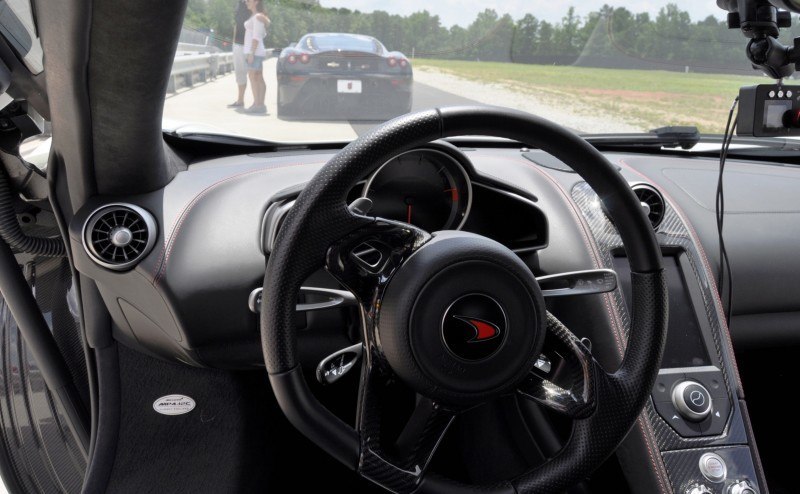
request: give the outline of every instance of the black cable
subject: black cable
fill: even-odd
[[[0,237],[8,243],[12,249],[46,257],[62,257],[66,255],[66,249],[64,241],[59,237],[46,238],[29,236],[23,231],[18,221],[14,206],[14,191],[9,179],[6,175],[5,170],[0,169]]]
[[[727,251],[725,247],[723,231],[724,231],[724,211],[725,207],[724,198],[724,183],[723,176],[728,153],[737,125],[734,114],[738,104],[739,98],[737,97],[731,107],[726,125],[722,146],[720,153],[720,163],[716,197],[716,217],[720,255],[720,264],[718,282],[718,289],[722,298],[723,294],[726,270],[728,279],[727,294],[727,306],[722,305],[725,311],[726,321],[729,325],[732,313],[733,297],[733,276]]]

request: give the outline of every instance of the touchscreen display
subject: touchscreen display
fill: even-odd
[[[697,283],[695,279],[686,280],[680,267],[677,258],[673,256],[665,256],[663,260],[669,292],[669,314],[668,335],[661,367],[665,368],[705,366],[711,364],[698,321],[694,306],[688,291],[686,283]],[[614,262],[623,294],[629,310],[631,302],[631,291],[630,268],[626,257],[616,257]]]
[[[765,103],[764,114],[764,127],[771,129],[780,129],[784,128],[783,117],[786,112],[792,110],[792,101],[768,101]]]

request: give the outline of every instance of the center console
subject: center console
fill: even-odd
[[[732,411],[731,397],[721,371],[722,363],[717,351],[709,352],[709,348],[715,348],[712,329],[704,309],[700,288],[686,252],[678,251],[664,257],[664,265],[669,291],[669,319],[668,336],[662,361],[662,367],[652,393],[652,400],[658,415],[680,436],[686,438],[716,436],[723,433]],[[626,257],[614,257],[614,263],[626,303],[631,301],[630,270]]]
[[[643,416],[648,452],[655,445],[659,452],[647,467],[658,471],[657,491],[684,494],[754,494],[767,492],[748,418],[730,341],[708,261],[689,223],[674,205],[664,201],[665,215],[655,231],[662,251],[670,298],[668,335],[660,371]],[[630,327],[630,268],[615,228],[603,211],[597,196],[587,184],[579,182],[572,189],[572,198],[580,210],[597,249],[599,267],[614,269],[619,277],[620,289],[609,295],[614,312],[626,334]]]

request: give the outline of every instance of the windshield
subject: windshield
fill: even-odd
[[[306,49],[312,51],[357,51],[369,53],[379,53],[382,51],[374,38],[369,37],[344,34],[335,34],[319,33],[304,37],[299,44],[302,49]]]
[[[741,86],[771,82],[751,67],[744,54],[746,40],[740,31],[727,29],[726,14],[711,0],[652,1],[626,0],[606,5],[601,1],[568,2],[548,0],[511,1],[500,3],[469,0],[433,2],[378,0],[285,0],[278,3],[259,0],[190,0],[165,102],[165,129],[171,131],[231,134],[278,142],[349,141],[380,123],[407,112],[448,105],[498,105],[529,111],[585,134],[645,132],[663,126],[697,126],[703,134],[722,134],[731,105]],[[800,34],[797,18],[781,35],[783,43]]]
[[[1,0],[0,5],[0,34],[6,39],[21,58],[29,70],[35,75],[43,71],[43,54],[41,44],[36,31],[33,16],[33,11],[29,0]]]

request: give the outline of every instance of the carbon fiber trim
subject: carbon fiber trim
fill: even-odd
[[[72,273],[67,258],[44,258],[40,257],[26,267],[26,277],[33,288],[37,302],[49,325],[54,338],[87,409],[89,409],[89,400],[88,377],[79,316],[79,303],[76,289],[73,285]]]
[[[540,375],[537,371],[532,371],[518,390],[518,394],[535,401],[549,408],[565,414],[573,418],[587,418],[593,411],[596,399],[595,392],[596,372],[604,372],[580,340],[549,312],[547,318],[547,333],[543,355],[555,354],[562,356],[568,370],[565,384],[553,382]],[[551,335],[554,340],[547,341]]]
[[[751,453],[748,446],[736,446],[707,449],[696,449],[680,451],[664,452],[663,457],[668,470],[672,486],[675,492],[682,493],[695,484],[705,485],[714,494],[727,494],[727,487],[739,480],[746,480],[757,486],[755,470]],[[714,483],[704,478],[700,471],[699,461],[704,453],[714,453],[720,456],[726,464],[727,474],[725,481]]]
[[[623,366],[614,374],[602,374],[597,380],[597,409],[590,418],[575,421],[572,435],[569,442],[558,455],[539,467],[514,480],[513,485],[520,493],[557,492],[575,483],[590,473],[589,469],[579,465],[598,465],[616,448],[628,432],[643,404],[642,391],[652,388],[654,379],[649,379],[656,369],[656,360],[653,355],[658,348],[663,348],[666,336],[667,290],[663,272],[649,274],[633,273],[632,277],[635,309],[642,317],[635,322],[637,335],[647,332],[652,336],[656,330],[650,322],[660,318],[661,332],[644,343],[640,338],[633,338],[626,352]]]
[[[721,328],[715,305],[715,299],[707,280],[711,274],[706,271],[700,259],[700,254],[695,246],[688,229],[671,204],[667,202],[665,215],[656,235],[661,246],[679,248],[685,251],[692,269],[701,288],[705,311],[712,329],[714,344],[714,351],[719,361],[724,363],[721,370],[729,393],[735,393],[736,386],[732,384],[731,377],[734,372],[724,352],[720,335]],[[659,416],[651,402],[646,409],[648,418],[652,424],[660,450],[664,451],[698,447],[720,444],[746,444],[747,440],[745,435],[737,400],[734,400],[733,411],[723,434],[715,437],[684,438],[679,435]],[[604,268],[613,269],[612,251],[622,249],[622,243],[614,226],[605,214],[598,196],[584,181],[575,185],[572,190],[573,198],[583,214],[600,249],[600,258]],[[626,338],[630,327],[630,316],[623,297],[622,291],[618,289],[613,292],[612,297],[616,311],[620,314]]]
[[[668,451],[714,446],[744,445],[748,443],[738,399],[738,382],[735,362],[731,362],[722,334],[721,309],[711,281],[713,276],[693,238],[690,227],[667,199],[664,218],[657,231],[658,243],[663,247],[680,249],[684,251],[700,288],[705,312],[712,331],[714,346],[713,351],[721,364],[721,370],[727,390],[733,398],[732,410],[723,433],[718,436],[691,438],[682,437],[660,416],[651,402],[647,404],[645,412],[654,432],[658,447],[665,459]],[[612,251],[622,249],[622,243],[616,229],[604,212],[600,199],[587,183],[576,183],[571,192],[573,199],[583,215],[599,248],[601,267],[613,269]],[[620,289],[610,294],[615,308],[620,316],[626,341],[630,326],[630,316]]]
[[[18,328],[4,300],[0,296],[0,357],[2,361],[2,389],[0,393],[0,422],[3,452],[9,459],[17,481],[25,493],[80,493],[86,468],[86,460],[70,429],[69,422],[58,400],[51,395],[37,366],[20,335]]]
[[[370,368],[362,385],[362,395],[360,400],[359,427],[361,446],[359,472],[363,477],[392,492],[400,494],[408,494],[416,491],[424,477],[425,472],[433,454],[456,415],[434,404],[411,449],[402,459],[390,458],[381,441],[381,413],[384,408],[379,397],[382,388],[386,387],[386,381],[375,368]]]
[[[265,363],[275,383],[283,372],[291,371],[297,376],[296,339],[294,332],[294,297],[286,296],[297,292],[301,283],[322,261],[329,246],[344,235],[366,224],[366,218],[350,215],[344,202],[347,191],[358,180],[392,155],[440,136],[483,134],[530,141],[575,167],[589,180],[610,196],[629,251],[632,266],[633,312],[637,315],[622,365],[615,374],[602,374],[597,387],[598,403],[594,413],[588,418],[576,421],[569,444],[553,459],[513,480],[513,487],[519,492],[558,492],[584,478],[615,450],[633,425],[647,401],[658,371],[658,358],[666,341],[667,287],[656,241],[633,193],[627,190],[627,184],[596,149],[575,135],[548,121],[520,112],[493,108],[465,107],[423,112],[396,119],[351,143],[327,163],[305,188],[288,214],[268,263],[265,276],[261,326]],[[309,400],[309,393],[299,383],[286,381],[281,406],[287,414],[292,414]],[[328,451],[345,459],[348,452],[329,441],[321,441]],[[296,419],[303,427],[325,429],[325,423],[310,424],[305,415]],[[333,417],[325,415],[315,419],[335,424]],[[362,306],[362,319],[370,312]],[[508,483],[504,483],[493,487],[508,488]],[[368,363],[373,359],[368,345]]]
[[[435,450],[455,416],[435,404],[424,425],[414,439],[414,443],[402,458],[393,457],[384,447],[382,438],[384,402],[383,397],[388,384],[396,379],[383,354],[377,348],[377,319],[386,285],[401,264],[431,238],[427,233],[407,225],[381,219],[347,235],[328,249],[326,267],[332,275],[355,294],[361,306],[366,353],[359,391],[357,426],[360,444],[358,471],[361,476],[392,492],[404,494],[416,491]],[[369,248],[380,253],[380,260],[373,265],[365,262],[356,252],[365,245],[378,246]]]

